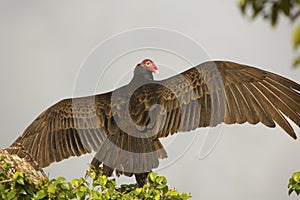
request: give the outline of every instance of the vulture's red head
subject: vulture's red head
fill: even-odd
[[[143,60],[140,64],[140,66],[156,74],[159,74],[159,71],[157,67],[152,60],[148,59]]]

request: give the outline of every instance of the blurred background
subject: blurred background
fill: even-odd
[[[271,28],[269,24],[259,19],[252,21],[242,16],[235,0],[224,1],[220,0],[175,2],[170,0],[136,1],[91,1],[87,2],[74,0],[64,1],[0,1],[0,68],[1,113],[0,140],[1,148],[8,147],[41,112],[54,103],[64,98],[99,93],[114,89],[130,80],[134,66],[144,58],[150,57],[158,64],[161,74],[157,79],[161,79],[172,75],[208,59],[230,60],[254,66],[277,73],[299,82],[300,69],[294,69],[291,65],[294,55],[291,44],[291,35],[293,27],[288,20],[281,19],[276,28]],[[281,128],[270,129],[260,125],[253,126],[246,124],[242,125],[220,126],[216,129],[221,135],[216,146],[207,157],[200,159],[200,153],[207,129],[182,134],[164,140],[170,158],[162,161],[162,165],[156,172],[167,177],[169,184],[182,192],[190,192],[194,199],[216,200],[221,199],[241,199],[245,200],[262,199],[280,200],[285,199],[297,199],[295,195],[287,196],[288,180],[292,173],[300,170],[300,161],[298,157],[300,142],[292,140]],[[52,177],[63,176],[70,179],[84,175],[92,156],[88,155],[83,157],[69,159],[52,165],[44,170]],[[155,48],[131,51],[134,45],[145,44],[149,47],[153,42]],[[172,47],[166,51],[157,50],[168,38]],[[134,182],[134,179],[121,177],[117,181],[121,183]],[[118,50],[123,48],[129,51],[125,56],[118,55]],[[183,49],[184,53],[178,52],[188,60],[172,53],[177,49]],[[158,27],[153,30],[162,30],[161,35],[152,33],[153,29],[144,27]],[[123,38],[124,32],[130,32],[130,39]],[[135,30],[146,30],[142,34]],[[299,127],[293,126],[299,134]]]

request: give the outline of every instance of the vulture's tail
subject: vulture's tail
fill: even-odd
[[[101,145],[91,163],[93,166],[97,167],[103,163],[103,173],[109,177],[115,169],[117,175],[123,174],[127,176],[132,176],[134,173],[139,178],[142,174],[143,178],[147,173],[152,171],[153,168],[157,168],[159,164],[159,159],[165,158],[167,157],[167,153],[158,139],[152,140],[149,138],[139,138],[129,135],[125,133],[117,133],[119,134],[110,135]]]

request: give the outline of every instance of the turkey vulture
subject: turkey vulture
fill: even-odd
[[[147,174],[153,169],[158,167],[159,159],[166,158],[167,154],[159,139],[179,132],[185,132],[193,130],[199,127],[213,127],[223,122],[227,124],[241,124],[247,122],[251,124],[256,124],[260,122],[269,127],[275,127],[276,123],[295,140],[296,135],[286,117],[290,118],[296,125],[300,126],[300,85],[293,81],[273,73],[245,65],[227,61],[208,61],[172,77],[163,80],[155,81],[152,73],[158,73],[158,68],[151,60],[145,59],[135,67],[133,77],[129,84],[110,92],[86,97],[65,99],[60,101],[41,113],[12,145],[16,147],[20,144],[26,149],[42,168],[72,156],[78,156],[95,151],[97,153],[91,163],[96,167],[103,163],[103,173],[109,177],[114,171],[118,175],[123,174],[127,176],[135,175],[138,183],[143,186]],[[24,158],[24,153],[19,149],[14,148],[10,151]]]

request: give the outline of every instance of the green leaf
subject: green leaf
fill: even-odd
[[[21,177],[17,177],[16,182],[22,185],[25,185],[24,179]]]
[[[8,200],[15,199],[16,193],[16,191],[14,190],[12,190],[8,192],[7,197]]]
[[[5,162],[2,166],[4,170],[8,171],[11,165],[10,163]]]
[[[20,194],[27,195],[27,193],[25,189],[21,188],[18,193]]]
[[[289,180],[288,188],[289,188],[288,192],[289,196],[292,192],[295,192],[298,196],[300,193],[300,172],[296,172],[296,174],[295,172]]]
[[[184,200],[188,200],[189,199],[192,197],[190,194],[184,192],[184,193],[181,194],[180,197],[181,198]]]
[[[255,0],[257,1],[253,1],[252,4],[252,8],[254,12],[253,11],[253,15],[252,17],[254,18],[263,10],[264,6],[264,0]]]
[[[46,197],[47,195],[44,190],[41,190],[37,192],[35,196],[36,199],[42,199]]]
[[[154,198],[156,200],[160,200],[161,198],[161,197],[160,193],[157,193]]]
[[[300,42],[300,24],[298,24],[294,30],[293,35],[293,48],[295,49],[299,46]]]
[[[72,182],[71,183],[76,187],[78,187],[79,183],[79,180],[75,179],[70,181]]]
[[[300,179],[300,172],[297,172],[292,175],[292,179],[297,183],[299,183]]]
[[[79,189],[79,191],[86,192],[90,191],[89,190],[89,188],[85,186],[81,186]]]
[[[6,157],[6,155],[5,157],[4,155],[0,157],[0,162],[5,161]]]
[[[164,194],[168,192],[168,188],[169,189],[167,185],[159,185],[158,184],[157,189],[161,190]]]
[[[92,172],[88,172],[88,175],[93,179],[97,178],[96,177],[96,172],[94,171],[90,171]]]
[[[51,194],[55,194],[56,188],[56,186],[54,185],[49,185],[47,191],[47,192]]]
[[[239,4],[240,10],[241,10],[244,15],[245,13],[246,6],[248,2],[247,0],[239,0]]]
[[[154,183],[156,178],[158,175],[157,173],[153,173],[153,172],[148,175],[148,176],[150,180],[150,181]]]
[[[65,178],[63,177],[58,177],[55,182],[58,183],[64,182],[65,180]]]
[[[173,190],[169,190],[167,193],[167,195],[171,196],[172,197],[178,196],[179,194],[177,191],[172,189]]]
[[[17,179],[19,177],[23,178],[24,176],[23,172],[18,171],[14,173],[13,178],[13,179]]]
[[[291,1],[289,0],[281,0],[279,4],[279,5],[281,9],[287,17],[288,16],[290,15],[290,9],[292,5],[291,6]]]
[[[137,188],[134,190],[134,194],[137,196],[144,190],[141,188]]]
[[[164,184],[164,186],[167,182],[166,178],[162,176],[158,176],[160,177],[157,177],[155,181],[156,181],[156,183],[160,184]]]
[[[4,185],[0,184],[0,194],[3,193],[3,192],[5,189]]]
[[[296,57],[293,62],[293,66],[296,67],[300,65],[300,55]]]
[[[271,20],[271,24],[274,28],[276,26],[278,15],[278,4],[276,3],[274,3],[272,7]]]

